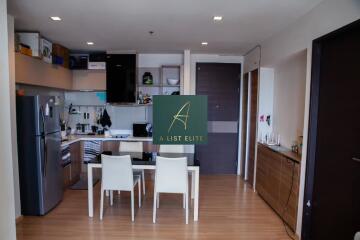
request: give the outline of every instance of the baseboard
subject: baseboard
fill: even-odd
[[[17,217],[16,218],[16,224],[20,223],[22,221],[24,217],[21,215]]]

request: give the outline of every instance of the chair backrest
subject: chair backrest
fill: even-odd
[[[157,156],[156,159],[156,169],[155,178],[156,190],[157,192],[174,193],[185,193],[188,185],[187,159],[186,157],[176,158],[168,158]]]
[[[119,150],[121,152],[143,152],[143,144],[142,142],[134,141],[120,141]]]
[[[133,176],[132,165],[130,155],[120,156],[110,156],[101,154],[102,168],[102,185],[104,190],[125,190],[130,191],[133,187]]]
[[[160,153],[184,153],[185,151],[184,145],[160,145],[159,150]]]

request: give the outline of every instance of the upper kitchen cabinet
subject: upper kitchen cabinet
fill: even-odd
[[[39,86],[43,86],[62,89],[71,90],[72,88],[72,71],[59,65],[49,64],[41,60],[19,53],[15,53],[15,73],[16,83],[26,84]]]
[[[73,90],[81,90],[100,91],[105,91],[106,89],[106,70],[73,70]]]
[[[107,102],[112,103],[136,103],[136,54],[108,54],[106,60],[106,82]]]

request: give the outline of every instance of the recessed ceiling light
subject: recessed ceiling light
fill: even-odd
[[[49,18],[51,18],[51,20],[55,21],[59,21],[63,20],[59,17],[57,16],[53,16]]]
[[[87,45],[94,45],[94,42],[87,42]]]
[[[223,17],[221,16],[214,16],[213,19],[215,21],[221,21]]]
[[[208,45],[208,42],[202,42],[201,44],[204,46]]]

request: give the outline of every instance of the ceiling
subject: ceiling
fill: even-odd
[[[283,28],[305,14],[322,0],[99,0],[8,0],[8,12],[15,16],[15,26],[17,30],[38,31],[47,39],[62,44],[70,49],[85,50],[128,51],[145,52],[180,52],[186,49],[199,53],[238,54],[243,54],[252,47],[280,31]],[[223,21],[215,23],[212,19],[214,15],[223,15]],[[49,19],[50,16],[58,16],[63,19],[59,23]],[[96,45],[88,46],[86,41],[92,41]],[[208,42],[207,47],[200,44],[204,41]],[[155,31],[151,37],[149,31]]]

